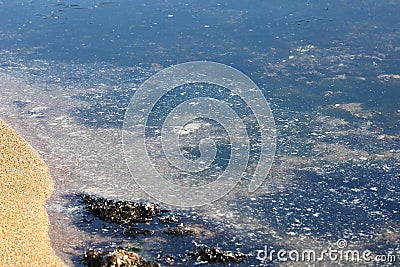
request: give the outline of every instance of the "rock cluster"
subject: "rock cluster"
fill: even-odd
[[[141,235],[153,235],[157,238],[165,239],[159,236],[163,234],[192,239],[196,239],[199,232],[198,227],[191,227],[187,223],[181,223],[178,215],[169,213],[170,211],[161,209],[158,205],[151,203],[143,203],[130,201],[112,200],[86,195],[81,195],[87,211],[94,216],[104,221],[118,225],[123,236],[134,237]],[[100,267],[109,267],[144,266],[148,267],[159,266],[159,263],[146,261],[138,255],[128,249],[119,248],[115,250],[97,250],[91,249],[85,252],[83,260],[87,266]],[[198,264],[205,263],[209,264],[222,263],[240,263],[246,259],[246,255],[242,253],[238,252],[225,251],[217,247],[200,246],[196,244],[194,251],[190,251],[186,250],[186,257],[182,255],[178,255],[180,262],[188,264],[188,260],[194,261]],[[168,256],[164,254],[162,258],[159,254],[158,259],[163,259],[167,265],[174,264],[176,259],[174,255]],[[158,221],[152,220],[158,217]],[[161,225],[156,222],[161,222]]]

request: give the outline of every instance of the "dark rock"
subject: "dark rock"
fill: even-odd
[[[195,251],[191,252],[188,253],[189,258],[195,259],[197,262],[202,263],[224,263],[233,262],[238,263],[243,261],[246,259],[246,255],[240,252],[236,252],[236,253],[229,251],[224,251],[218,248],[219,247],[211,248],[206,246],[199,248],[197,245]]]
[[[127,251],[120,248],[112,251],[97,251],[93,250],[85,251],[83,261],[86,266],[93,267],[160,267],[159,263],[152,261],[147,261],[145,260],[137,254],[133,252]]]
[[[104,198],[98,198],[87,195],[83,195],[82,198],[87,206],[87,211],[105,221],[115,223],[121,225],[125,224],[132,225],[139,222],[147,222],[152,220],[156,216],[160,215],[161,211],[157,205],[152,203],[142,203],[127,201],[120,201],[108,200]]]
[[[123,231],[123,235],[134,237],[136,237],[138,235],[153,235],[155,231],[151,230],[138,228],[134,227],[129,227],[131,228],[127,228]]]
[[[183,226],[184,225],[179,225],[179,226],[172,228],[168,228],[164,230],[164,233],[167,234],[178,236],[187,236],[195,233],[195,230],[189,227]]]

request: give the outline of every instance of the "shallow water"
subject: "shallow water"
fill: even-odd
[[[399,253],[400,123],[400,101],[398,60],[400,51],[400,31],[395,11],[400,8],[397,2],[378,3],[367,1],[351,4],[341,1],[302,2],[278,5],[269,1],[257,1],[257,5],[251,6],[237,2],[154,2],[148,4],[132,1],[117,1],[113,3],[40,1],[35,3],[22,1],[17,3],[0,3],[0,36],[1,40],[0,65],[0,116],[23,135],[47,162],[56,184],[54,195],[47,205],[53,226],[51,233],[56,252],[70,264],[78,264],[77,257],[89,245],[115,241],[112,236],[82,230],[76,223],[82,207],[71,199],[71,194],[82,192],[114,198],[151,200],[135,183],[127,168],[122,151],[121,130],[126,107],[139,86],[154,73],[173,64],[193,60],[209,60],[228,64],[246,73],[261,89],[271,106],[277,128],[277,149],[274,163],[267,179],[259,190],[252,194],[247,191],[249,181],[245,179],[226,197],[206,207],[181,211],[199,223],[205,221],[218,235],[204,240],[208,244],[252,254],[247,265],[257,265],[256,252],[266,246],[301,250],[305,248],[326,249],[340,238],[346,239],[349,248],[363,250],[368,248],[376,254]],[[205,182],[214,176],[211,172],[196,176],[171,172],[160,152],[156,135],[149,130],[149,149],[161,172],[169,174],[180,183]],[[165,96],[164,106],[155,111],[155,119],[166,115],[167,107],[183,100],[182,92],[177,89],[174,96]],[[155,256],[151,249],[158,241],[146,237],[137,241],[143,249],[142,253],[150,258]],[[187,140],[186,154],[194,159],[200,155],[193,138]],[[224,168],[229,149],[221,147],[218,171]],[[236,102],[244,117],[251,120],[241,102]],[[219,128],[207,129],[224,135]],[[192,128],[196,134],[204,125]],[[207,93],[217,97],[210,86]],[[275,260],[270,265],[285,265]],[[257,148],[252,155],[257,158]]]

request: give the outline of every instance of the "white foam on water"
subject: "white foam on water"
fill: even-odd
[[[72,84],[52,83],[30,77],[28,66],[21,66],[16,69],[0,69],[0,115],[26,139],[39,153],[48,165],[56,185],[54,195],[48,207],[49,213],[53,214],[52,223],[61,227],[52,234],[62,241],[67,235],[69,239],[59,244],[58,251],[64,251],[64,260],[71,251],[65,248],[66,244],[79,246],[86,240],[93,240],[93,236],[80,234],[72,222],[72,214],[78,211],[73,207],[67,206],[67,202],[61,198],[64,193],[85,192],[111,198],[151,200],[135,183],[125,163],[121,140],[121,129],[117,127],[98,127],[94,124],[84,124],[76,114],[72,116],[71,110],[86,110],[91,104],[76,96],[95,94],[99,97],[114,89],[99,81],[90,83]],[[281,122],[283,128],[294,131],[292,136],[280,136],[281,150],[278,154],[278,163],[274,165],[267,181],[260,190],[250,195],[241,183],[234,191],[223,199],[198,210],[199,213],[226,229],[230,229],[245,239],[250,238],[263,242],[268,234],[273,240],[280,240],[282,246],[300,247],[305,244],[312,244],[318,247],[327,247],[328,242],[305,234],[299,234],[291,229],[283,230],[277,229],[267,221],[255,216],[258,210],[244,201],[242,206],[235,205],[236,198],[247,199],[256,202],[260,196],[280,192],[283,199],[285,193],[295,190],[298,182],[294,170],[306,170],[315,171],[320,175],[325,175],[344,161],[350,161],[357,165],[366,164],[374,155],[359,149],[349,149],[340,144],[326,143],[320,142],[321,137],[348,134],[349,123],[342,119],[317,115],[309,118],[304,115],[305,123],[321,124],[312,132],[306,141],[296,137],[295,119]],[[149,151],[155,160],[160,158],[156,165],[161,173],[183,178],[168,167],[168,162],[161,160],[161,149],[154,142],[150,142]],[[316,153],[323,152],[318,158],[298,156],[295,145],[289,143],[294,140],[310,144]],[[185,137],[210,125],[197,122],[193,122],[175,130]],[[366,126],[357,134],[368,137],[379,135]],[[399,159],[396,151],[389,153],[384,152],[384,156],[377,160],[385,160],[389,158]],[[323,217],[322,213],[307,207],[310,215],[316,219]],[[197,178],[188,173],[182,183],[193,184]],[[148,77],[152,71],[142,69],[142,75]],[[353,205],[360,205],[360,199],[352,199]],[[369,190],[377,192],[379,187],[371,186]],[[275,203],[278,211],[284,203]],[[135,90],[140,84],[132,84],[131,89]],[[290,228],[298,227],[302,219]],[[318,204],[317,198],[308,199]],[[83,70],[88,66],[77,66]],[[356,187],[357,192],[365,189]],[[294,118],[304,114],[294,114]],[[160,137],[156,136],[153,141]],[[302,227],[306,230],[311,228]]]

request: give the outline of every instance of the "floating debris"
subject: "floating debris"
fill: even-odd
[[[115,223],[121,225],[126,224],[133,225],[139,222],[147,222],[151,221],[154,217],[160,215],[164,211],[160,209],[158,205],[151,203],[142,203],[127,201],[120,201],[108,200],[104,198],[98,198],[86,195],[83,195],[82,198],[87,206],[87,211],[105,221]]]
[[[27,106],[31,101],[29,100],[24,100],[26,101],[20,100],[15,100],[14,102],[13,100],[13,105],[17,107],[17,108],[21,108],[21,109]]]
[[[382,80],[386,82],[391,81],[389,80],[393,80],[400,79],[400,75],[396,74],[380,74],[382,75],[378,75],[378,79]]]
[[[341,104],[335,104],[334,107],[337,108],[341,109],[350,113],[354,116],[359,118],[368,119],[373,118],[374,116],[374,114],[370,111],[363,108],[363,104],[361,103],[345,103]]]
[[[246,255],[240,252],[236,252],[236,253],[229,251],[224,251],[217,247],[213,248],[212,248],[205,246],[200,246],[203,247],[199,250],[200,245],[196,245],[195,251],[187,253],[189,258],[193,258],[199,263],[205,263],[203,264],[212,263],[227,263],[232,262],[239,263],[245,260],[246,259]]]
[[[121,248],[111,251],[101,251],[89,250],[84,252],[83,261],[85,265],[92,267],[158,267],[160,266],[157,262],[153,261],[147,261],[137,254],[133,252],[128,251]]]
[[[297,52],[304,53],[309,52],[309,51],[314,49],[317,47],[315,46],[310,44],[310,45],[299,46],[299,47],[295,49]]]
[[[306,23],[309,23],[315,21],[320,21],[324,19],[322,18],[312,18],[308,19],[304,19],[296,20],[295,22],[298,26],[303,25]]]

